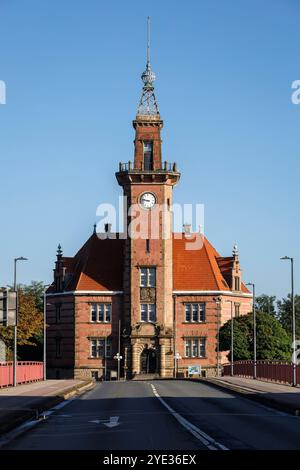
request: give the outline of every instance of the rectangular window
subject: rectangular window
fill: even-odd
[[[190,340],[186,340],[185,343],[185,357],[191,357],[191,342]]]
[[[96,304],[92,304],[91,311],[91,320],[92,322],[96,322],[97,320],[97,306]]]
[[[140,287],[155,287],[156,285],[156,269],[154,268],[148,268],[144,267],[146,268],[140,268]]]
[[[92,358],[102,358],[106,357],[107,358],[111,357],[111,339],[107,338],[108,339],[102,338],[95,338],[90,340],[90,354]],[[106,350],[106,355],[105,352],[105,348]]]
[[[144,149],[144,169],[147,170],[153,170],[153,142],[151,141],[145,141],[144,143],[143,141]]]
[[[94,322],[107,323],[111,322],[111,304],[109,303],[96,303],[91,305],[91,322]]]
[[[198,322],[198,304],[192,304],[192,321],[194,322]]]
[[[156,309],[155,304],[141,304],[141,321],[146,322],[155,322],[156,320]]]
[[[191,304],[186,304],[185,307],[185,320],[186,322],[190,322],[191,320]]]
[[[206,304],[203,302],[199,303],[189,303],[185,304],[185,321],[188,322],[195,322],[199,323],[200,322],[205,322],[206,310]]]
[[[240,278],[237,276],[235,276],[235,289],[236,291],[240,291]]]
[[[239,317],[240,313],[240,304],[236,303],[234,304],[235,310],[235,317]]]
[[[148,311],[147,304],[141,304],[141,321],[146,322],[147,322],[147,317]]]
[[[191,339],[189,338],[185,340],[185,357],[189,357],[192,358],[197,357],[201,358],[206,356],[206,339],[205,337],[201,337],[199,338],[195,338]]]
[[[61,356],[61,338],[56,338],[56,358],[60,358]]]

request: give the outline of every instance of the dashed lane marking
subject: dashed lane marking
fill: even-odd
[[[154,394],[165,408],[169,411],[176,420],[195,437],[210,450],[229,450],[228,448],[218,442],[196,426],[183,417],[178,413],[170,406],[166,402],[159,394],[153,384],[150,384],[152,388]]]

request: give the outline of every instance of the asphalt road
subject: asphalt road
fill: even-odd
[[[300,418],[273,410],[246,399],[201,383],[181,381],[163,381],[136,382],[114,382],[98,384],[93,390],[70,402],[26,433],[9,442],[4,448],[24,450],[138,450],[188,450],[215,449],[300,449]]]

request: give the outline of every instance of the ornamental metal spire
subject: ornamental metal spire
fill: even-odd
[[[146,116],[159,116],[159,110],[155,95],[154,90],[153,82],[155,81],[155,75],[151,68],[150,59],[150,16],[147,19],[147,59],[146,70],[142,73],[141,78],[144,84],[140,101],[137,113],[137,117]]]

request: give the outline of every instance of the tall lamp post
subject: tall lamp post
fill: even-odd
[[[175,355],[176,366],[175,371],[175,378],[177,378],[178,374],[178,364],[179,360],[183,359],[182,358],[178,352]]]
[[[13,354],[13,386],[16,387],[17,383],[17,333],[18,313],[18,309],[19,305],[18,300],[18,296],[17,294],[16,311],[16,315],[14,329],[14,336],[13,341],[14,339]],[[13,288],[16,293],[17,291],[17,262],[20,261],[24,261],[28,260],[27,258],[23,257],[19,257],[14,259],[14,281]]]
[[[215,297],[214,300],[216,304],[217,308],[217,349],[217,377],[221,376],[220,375],[220,326],[221,306],[221,301],[222,301],[221,297]]]
[[[293,386],[297,386],[296,368],[296,331],[295,310],[294,288],[294,259],[291,257],[286,256],[281,258],[281,260],[290,260],[291,264],[291,291],[292,313],[292,349],[293,353],[292,355],[293,373],[292,384]]]
[[[234,340],[233,320],[233,301],[231,300],[225,300],[225,302],[227,302],[231,304],[231,361],[230,359],[231,365],[231,376],[235,375],[234,374],[233,362],[234,358],[234,343],[233,338]]]
[[[254,363],[253,370],[253,379],[257,379],[257,340],[256,321],[256,317],[255,298],[255,284],[253,283],[248,283],[245,285],[250,286],[252,286],[253,296],[253,344]]]
[[[46,331],[46,320],[47,302],[47,298],[46,291],[50,285],[49,283],[48,285],[44,285],[43,298],[43,380],[46,380],[46,362],[47,358],[46,351],[46,338],[47,340]]]

